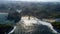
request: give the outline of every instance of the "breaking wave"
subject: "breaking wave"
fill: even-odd
[[[53,26],[49,23],[48,22],[44,22],[35,17],[31,17],[25,16],[24,17],[23,16],[19,22],[18,22],[14,28],[10,33],[14,32],[14,34],[57,34],[59,33],[55,30],[54,30]]]

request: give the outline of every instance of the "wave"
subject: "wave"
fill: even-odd
[[[16,26],[14,26],[14,28],[7,34],[12,34],[16,28]]]
[[[23,33],[24,34],[28,34],[26,33],[30,34],[28,33],[33,34],[59,34],[53,27],[50,23],[42,21],[34,17],[30,17],[26,16],[24,17],[23,18],[22,16],[21,21],[19,21],[16,25],[15,27],[14,25],[14,29],[10,32],[9,33],[9,34],[13,32],[16,32],[14,33],[19,32],[16,34],[20,33],[19,34]],[[29,18],[30,18],[30,19],[29,20]]]

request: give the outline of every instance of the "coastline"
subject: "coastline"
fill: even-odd
[[[0,13],[1,14],[9,14],[7,13]]]

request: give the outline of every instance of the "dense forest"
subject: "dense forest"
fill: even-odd
[[[34,3],[29,6],[25,8],[23,8],[23,12],[22,10],[23,15],[28,15],[26,14],[31,15],[32,15],[39,18],[60,18],[60,4],[48,3],[44,4],[46,3],[38,3],[34,4]]]
[[[43,2],[37,3],[39,2],[14,2],[16,3],[11,2],[13,3],[8,3],[4,4],[4,2],[1,6],[0,4],[0,12],[6,12],[4,13],[8,12],[6,13],[13,12],[13,13],[16,12],[17,8],[18,10],[22,10],[21,13],[22,17],[24,15],[32,15],[38,18],[42,19],[43,18],[48,18],[46,19],[50,18],[54,18],[52,19],[56,18],[60,18],[60,3],[58,2],[50,2],[52,3],[48,2]]]

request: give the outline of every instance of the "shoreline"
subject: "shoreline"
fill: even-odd
[[[7,13],[0,13],[1,14],[9,14]]]
[[[60,33],[60,29],[56,28],[58,27],[53,26],[54,29],[59,33]]]

